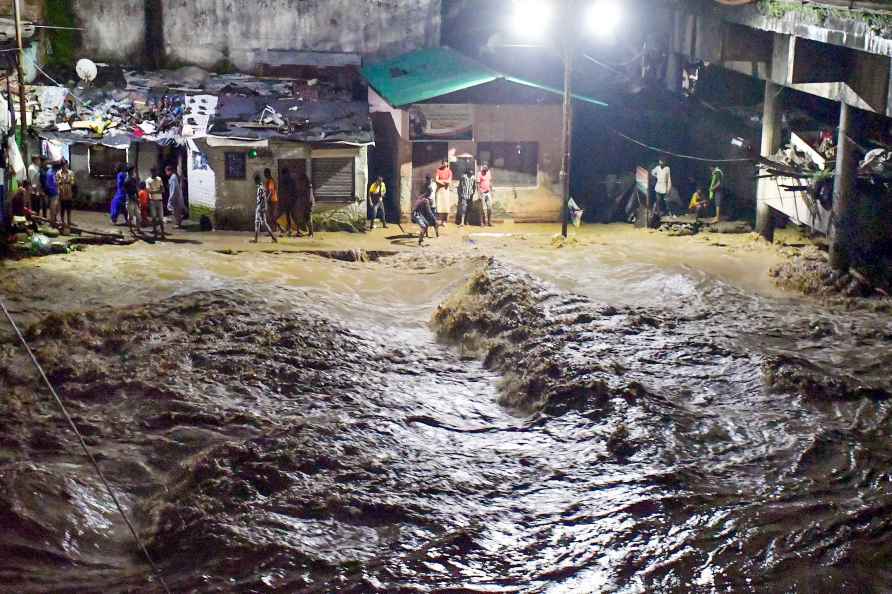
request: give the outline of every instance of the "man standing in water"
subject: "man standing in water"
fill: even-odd
[[[255,202],[255,237],[252,243],[258,243],[261,227],[264,227],[274,243],[278,242],[269,224],[268,217],[268,205],[269,195],[265,184],[259,175],[255,175],[254,180],[256,189]]]
[[[150,169],[150,177],[146,183],[149,196],[149,217],[152,221],[154,237],[158,237],[158,227],[160,224],[161,233],[160,237],[164,240],[165,236],[163,213],[163,181],[156,168]]]
[[[477,180],[477,188],[479,192],[481,200],[481,225],[492,227],[492,174],[489,168],[488,163],[484,162]]]
[[[71,218],[73,207],[75,178],[74,174],[70,171],[68,162],[63,159],[60,170],[56,174],[56,183],[59,192],[61,213],[60,214],[60,221],[64,227],[70,228],[72,224]]]
[[[30,208],[34,214],[38,214],[42,213],[45,218],[47,215],[47,206],[42,192],[41,175],[40,157],[33,156],[27,170],[27,177],[31,187],[30,198]]]
[[[375,182],[372,183],[369,189],[369,207],[370,211],[369,220],[369,231],[373,230],[375,221],[379,214],[381,219],[383,228],[387,228],[385,211],[384,206],[384,201],[387,189],[382,176],[378,176]]]
[[[715,221],[717,222],[721,221],[721,214],[724,204],[723,177],[723,171],[717,166],[713,166],[712,169],[709,191],[710,200],[715,206],[716,212]]]
[[[453,178],[453,173],[449,165],[448,160],[444,159],[435,174],[434,180],[436,185],[436,197],[433,199],[439,209],[443,211],[444,221],[443,225],[445,226],[448,220],[448,216],[450,209],[450,188]]]
[[[281,212],[285,215],[287,224],[286,234],[291,237],[292,231],[292,221],[296,221],[294,213],[296,203],[297,187],[297,183],[290,171],[287,167],[283,167],[280,174],[279,185],[280,206]]]
[[[297,179],[296,188],[296,203],[295,208],[296,228],[296,236],[301,237],[301,229],[302,225],[306,224],[310,238],[314,236],[314,230],[312,217],[315,202],[313,192],[312,184],[309,178],[305,172],[301,172]]]
[[[660,158],[657,166],[650,172],[656,179],[654,191],[656,196],[654,210],[660,213],[667,212],[668,208],[668,204],[666,198],[672,189],[671,171],[665,159]]]
[[[168,165],[164,170],[168,176],[168,186],[169,190],[168,207],[173,214],[177,228],[182,228],[182,221],[185,217],[185,203],[179,178],[172,166]]]
[[[464,171],[458,183],[457,227],[463,227],[465,223],[469,205],[472,203],[476,189],[476,183],[470,168],[464,169]]]
[[[281,231],[277,221],[280,214],[279,209],[279,198],[278,185],[276,181],[273,177],[270,168],[264,169],[264,182],[269,201],[269,208],[268,213],[270,220],[270,225],[274,232]]]

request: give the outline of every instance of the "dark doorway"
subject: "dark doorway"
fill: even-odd
[[[399,223],[401,218],[399,164],[399,137],[391,113],[373,113],[372,117],[375,134],[375,145],[369,147],[369,176],[368,183],[371,184],[378,176],[382,177],[387,188],[387,192],[384,199],[386,218],[389,223]]]
[[[437,169],[442,161],[448,159],[448,143],[442,142],[417,142],[413,144],[412,159],[413,169],[412,192],[414,196],[423,190],[424,180],[427,175],[433,177]]]

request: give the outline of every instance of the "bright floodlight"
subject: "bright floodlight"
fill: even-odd
[[[547,0],[514,0],[512,20],[515,33],[524,38],[529,38],[540,37],[543,31],[547,28],[547,24],[551,17],[552,11],[551,1]]]
[[[622,12],[618,0],[596,0],[589,10],[588,21],[589,28],[596,34],[602,37],[610,37],[615,33],[622,19]]]

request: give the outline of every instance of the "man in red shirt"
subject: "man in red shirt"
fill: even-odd
[[[492,226],[492,174],[489,168],[488,163],[484,162],[477,180],[477,187],[481,200],[481,221],[484,226]]]
[[[448,216],[451,205],[449,194],[450,190],[450,186],[453,179],[453,173],[447,160],[443,160],[436,172],[434,180],[437,188],[437,194],[435,202],[438,208],[438,217],[441,210],[444,214],[444,226]]]

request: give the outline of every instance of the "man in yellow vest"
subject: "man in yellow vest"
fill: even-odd
[[[382,223],[383,228],[387,228],[385,215],[384,200],[386,195],[387,189],[382,177],[378,176],[376,180],[371,185],[368,192],[369,202],[369,231],[373,230],[375,221],[379,213]]]

